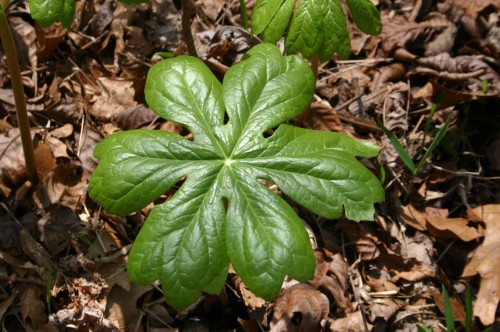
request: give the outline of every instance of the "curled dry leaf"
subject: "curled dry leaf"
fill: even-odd
[[[484,235],[484,230],[480,224],[471,221],[467,218],[451,218],[430,216],[426,213],[420,212],[410,204],[399,208],[399,215],[404,222],[412,227],[422,231],[426,231],[439,238],[445,238],[455,240],[459,240],[467,242],[480,238]]]
[[[44,177],[42,181],[45,187],[50,203],[62,205],[70,208],[74,211],[82,202],[82,198],[84,195],[84,190],[87,184],[87,180],[86,171],[80,166],[73,164],[63,164],[59,165],[45,177]]]
[[[495,6],[495,1],[489,0],[453,0],[453,4],[457,6],[458,6],[464,10],[466,14],[474,19],[476,19],[479,13],[487,7],[491,5],[492,6],[496,7],[498,10],[498,4],[497,2]]]
[[[71,285],[67,285],[59,290],[66,290],[72,302],[64,308],[49,316],[49,323],[55,325],[64,325],[73,324],[77,326],[86,326],[93,330],[97,330],[105,328],[111,331],[118,331],[117,327],[107,319],[103,319],[107,301],[108,287],[104,279],[100,277],[96,272],[85,277],[73,278],[71,281]]]
[[[475,316],[479,317],[481,321],[484,325],[491,325],[495,320],[495,315],[500,299],[500,226],[499,217],[500,219],[500,204],[492,204],[478,207],[468,211],[469,218],[473,220],[485,222],[486,226],[485,237],[483,243],[475,250],[471,259],[464,269],[462,276],[467,277],[473,276],[479,273],[481,277],[480,287],[473,310]]]
[[[57,327],[48,325],[48,319],[44,302],[40,299],[43,299],[45,294],[45,288],[35,285],[28,285],[24,290],[21,296],[20,301],[20,306],[22,317],[24,322],[27,323],[37,330],[42,331],[57,331]]]
[[[321,321],[327,318],[329,311],[329,302],[327,297],[308,284],[296,284],[282,292],[274,301],[274,310],[272,320],[270,326],[272,332],[285,331],[302,331],[307,332],[320,330],[321,325]]]
[[[78,237],[80,232],[82,229],[79,217],[68,207],[60,205],[50,205],[46,212],[46,216],[39,219],[38,222],[38,227],[40,234],[40,240],[43,241],[47,249],[53,254],[58,252],[60,241],[65,240],[70,241],[72,237]]]
[[[359,310],[350,314],[343,318],[333,320],[329,328],[331,332],[362,331],[372,331],[373,325],[369,324],[370,323],[364,321],[362,312]]]
[[[114,125],[123,130],[137,129],[147,125],[153,122],[158,117],[150,108],[143,104],[139,104],[139,105],[125,109],[124,111],[114,115],[111,119],[111,121]]]
[[[244,284],[240,277],[230,268],[230,275],[236,289],[236,292],[240,295],[244,302],[246,307],[251,311],[261,308],[265,306],[266,301],[252,293]]]
[[[5,135],[0,135],[0,169],[1,173],[0,182],[8,187],[13,187],[20,184],[25,179],[26,175],[25,164],[19,130],[16,128],[11,130]]]
[[[317,289],[327,290],[335,300],[335,303],[339,309],[346,310],[350,305],[350,301],[346,294],[349,284],[348,270],[349,268],[348,264],[342,255],[338,253],[334,254],[325,249],[320,249],[315,251],[316,263],[316,268],[314,278],[311,284]]]
[[[322,102],[314,102],[310,105],[311,109],[307,114],[307,116],[303,119],[303,123],[306,128],[317,130],[331,131],[335,132],[346,133],[337,113],[328,103]]]
[[[402,16],[398,16],[391,18],[386,15],[382,15],[383,30],[381,35],[382,47],[388,56],[392,55],[397,49],[403,49],[413,54],[420,55],[432,55],[444,52],[449,52],[453,46],[456,29],[455,25],[451,22],[443,15],[435,13],[433,15],[429,15],[426,20],[419,22],[410,22]]]

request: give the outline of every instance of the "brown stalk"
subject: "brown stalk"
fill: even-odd
[[[192,0],[182,0],[182,31],[185,43],[186,43],[189,55],[193,56],[198,57],[192,33],[191,26],[191,16],[194,8],[193,5]]]
[[[15,102],[18,125],[20,132],[23,150],[25,158],[26,169],[29,181],[35,186],[39,180],[36,169],[32,141],[24,91],[18,56],[14,41],[8,21],[5,12],[7,1],[2,1],[0,9],[0,35],[7,60],[8,67],[10,72],[11,82]]]

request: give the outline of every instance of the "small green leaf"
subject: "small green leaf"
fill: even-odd
[[[33,18],[45,27],[49,26],[53,23],[60,20],[63,26],[64,27],[69,30],[71,27],[74,18],[75,10],[75,0],[30,0],[30,11]]]
[[[348,58],[350,53],[350,40],[347,28],[345,15],[339,0],[301,0],[294,14],[289,31],[286,37],[286,48],[289,53],[301,52],[307,58],[311,58],[317,54],[322,62],[329,60],[334,52],[337,52],[341,58]]]
[[[377,9],[371,0],[347,0],[347,4],[350,11],[353,19],[357,27],[363,32],[372,35],[379,35],[382,29],[382,25],[380,15]]]
[[[283,37],[290,20],[295,2],[295,0],[261,0],[257,2],[252,14],[252,32],[255,34],[263,34],[264,41],[271,43],[276,43],[279,39]]]
[[[158,115],[183,125],[193,133],[194,140],[190,141],[180,135],[159,131],[136,130],[112,135],[99,143],[94,153],[101,160],[89,182],[89,194],[110,212],[125,215],[146,206],[184,179],[182,185],[169,200],[154,207],[134,243],[129,256],[128,272],[132,280],[145,285],[160,278],[167,303],[180,311],[195,301],[203,292],[215,294],[223,287],[230,262],[248,287],[257,295],[269,300],[277,294],[286,274],[305,282],[313,277],[315,261],[307,233],[295,211],[280,197],[263,184],[263,180],[276,184],[283,192],[303,206],[327,218],[339,217],[344,208],[347,216],[355,220],[373,219],[373,203],[383,200],[384,192],[376,178],[356,160],[355,156],[375,156],[379,148],[335,133],[313,131],[280,124],[299,114],[310,103],[314,90],[314,77],[306,62],[296,56],[283,57],[274,45],[262,44],[251,49],[240,63],[232,67],[226,74],[222,85],[199,59],[184,56],[159,62],[148,73],[145,92],[147,102]],[[277,127],[274,135],[265,139],[263,132]]]

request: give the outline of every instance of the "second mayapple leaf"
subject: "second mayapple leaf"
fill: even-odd
[[[129,258],[128,268],[130,279],[145,285],[160,278],[167,302],[180,311],[197,300],[203,292],[217,294],[224,285],[230,262],[245,283],[256,295],[269,300],[278,293],[286,274],[304,282],[314,276],[315,260],[308,236],[300,219],[289,204],[265,185],[265,181],[276,184],[284,194],[314,212],[327,218],[338,218],[344,210],[347,217],[356,220],[373,219],[374,202],[383,201],[384,193],[376,177],[356,160],[356,156],[375,156],[379,148],[336,133],[315,131],[280,124],[300,114],[309,103],[314,93],[314,77],[306,62],[296,56],[283,57],[274,45],[262,44],[249,50],[242,61],[230,68],[221,84],[201,60],[186,56],[165,60],[153,66],[148,75],[145,92],[147,102],[160,117],[182,124],[194,134],[193,142],[177,134],[160,131],[135,130],[112,135],[99,143],[93,154],[101,160],[90,181],[88,193],[111,213],[125,215],[142,208],[166,192],[185,177],[181,186],[169,200],[154,207],[134,243]],[[267,138],[262,133],[273,129],[275,133]]]
[[[342,58],[348,58],[351,50],[349,33],[341,0],[257,0],[252,15],[252,33],[261,34],[266,42],[275,43],[281,38],[285,36],[285,47],[287,52],[291,54],[299,52],[305,57],[310,59],[316,55],[322,61],[327,61],[335,51]],[[379,12],[371,0],[347,0],[347,6],[355,23],[362,32],[377,36],[381,31],[381,20]]]

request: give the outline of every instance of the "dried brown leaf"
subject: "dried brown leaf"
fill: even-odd
[[[98,80],[102,88],[100,94],[95,96],[93,105],[90,109],[90,114],[103,121],[107,122],[114,117],[117,117],[122,112],[129,108],[134,107],[138,104],[134,101],[135,92],[133,80],[120,80],[104,77],[100,77]]]
[[[500,217],[500,204],[493,204],[478,207],[468,211],[470,219],[484,222],[486,225],[485,237],[483,243],[474,251],[471,259],[464,269],[462,276],[467,277],[473,276],[477,274],[481,275],[481,283],[473,311],[475,316],[479,317],[481,321],[484,325],[491,325],[495,320],[495,315],[500,298],[500,275],[498,271],[500,271],[500,223],[498,222]]]
[[[143,104],[140,104],[134,107],[128,108],[112,117],[111,121],[114,125],[123,130],[127,130],[140,128],[149,124],[153,122],[158,117],[150,108]]]
[[[454,320],[459,321],[463,325],[465,325],[465,309],[462,301],[455,296],[451,294],[449,296],[450,304],[452,309]],[[441,312],[441,313],[445,314],[445,306],[443,296],[436,288],[432,288],[432,296],[435,303]]]
[[[141,286],[131,282],[130,289],[126,290],[118,285],[113,286],[107,298],[106,318],[122,331],[133,326],[137,326],[143,315],[142,308],[137,306],[138,300],[148,292],[155,288],[151,285],[147,286]]]
[[[311,110],[303,120],[303,125],[307,128],[317,130],[332,131],[336,132],[345,133],[343,126],[336,112],[329,104],[321,102],[313,102],[311,105]]]
[[[273,307],[273,316],[270,325],[270,331],[278,332],[279,331],[302,331],[307,332],[319,330],[321,325],[321,321],[327,318],[329,311],[329,302],[327,297],[308,284],[298,284],[286,289],[275,299]]]
[[[453,0],[453,4],[462,8],[466,13],[468,15],[474,19],[476,19],[478,14],[479,13],[484,9],[489,6],[494,6],[498,9],[499,6],[497,2],[495,5],[495,1],[489,0]]]
[[[22,294],[20,300],[21,313],[24,321],[30,323],[34,328],[38,330],[42,330],[42,327],[48,323],[48,319],[44,302],[40,299],[45,298],[45,291],[42,287],[34,285],[28,285]]]
[[[475,223],[471,223],[469,218],[449,218],[430,216],[427,214],[419,211],[410,204],[399,209],[400,216],[405,223],[421,231],[427,230],[432,234],[437,237],[463,241],[467,242],[482,237],[484,233],[482,227]]]
[[[362,312],[359,310],[355,312],[347,315],[346,317],[333,320],[329,328],[331,332],[344,332],[349,331],[347,332],[356,331],[371,331],[374,326],[366,322],[366,326],[364,321]]]
[[[369,316],[369,321],[374,322],[380,318],[384,319],[387,323],[396,313],[400,309],[400,305],[391,299],[381,299],[377,301],[370,304],[367,309]]]
[[[349,269],[348,263],[340,253],[334,254],[325,249],[319,249],[315,251],[316,263],[316,268],[314,278],[311,283],[316,289],[320,289],[329,293],[335,300],[337,307],[343,310],[347,309],[350,305],[350,301],[348,296],[346,296],[346,292],[349,286],[348,268]]]
[[[24,156],[19,130],[16,128],[9,131],[7,135],[0,135],[0,170],[2,173],[0,181],[10,188],[18,185],[26,178],[26,174]]]
[[[49,251],[54,254],[59,251],[60,242],[64,240],[70,241],[73,238],[77,238],[82,229],[79,217],[69,208],[65,206],[52,204],[46,211],[46,215],[38,220],[38,227],[40,234],[40,239]]]
[[[382,15],[383,30],[380,37],[383,49],[387,55],[392,55],[394,51],[401,48],[406,50],[413,54],[420,55],[432,55],[450,51],[453,45],[456,28],[454,24],[448,20],[445,16],[438,13],[434,13],[421,22],[410,22],[402,16],[389,17],[388,15]]]
[[[45,187],[47,195],[51,203],[65,206],[75,210],[82,202],[82,198],[84,195],[84,189],[87,184],[87,180],[86,171],[80,166],[73,164],[60,164],[41,181]]]
[[[251,311],[264,307],[266,303],[266,301],[259,297],[253,294],[245,285],[239,276],[235,274],[231,266],[230,271],[231,278],[235,286],[237,292],[244,302],[246,307]]]

